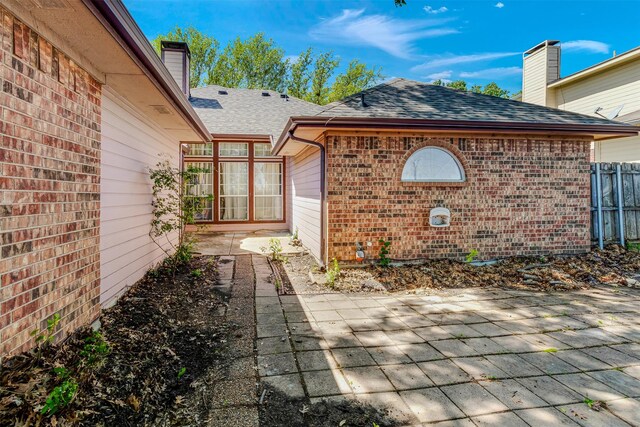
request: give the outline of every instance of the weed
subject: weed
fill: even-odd
[[[462,333],[454,335],[455,338],[458,339],[464,339],[465,337],[466,336]]]
[[[69,404],[75,398],[78,388],[78,384],[75,379],[71,378],[68,370],[63,367],[55,368],[54,371],[59,378],[63,379],[62,383],[54,388],[48,396],[44,405],[41,410],[41,414],[49,416],[53,415]]]
[[[470,253],[465,257],[465,261],[466,263],[470,263],[473,262],[478,255],[479,254],[478,250],[474,249],[471,249]]]
[[[611,369],[621,372],[624,372],[623,368],[621,367],[615,367]]]
[[[90,366],[94,365],[103,360],[111,351],[110,347],[103,337],[101,333],[95,330],[91,335],[85,338],[85,344],[83,348],[80,352],[80,356],[84,358],[84,363]]]
[[[203,271],[200,269],[196,269],[191,272],[191,275],[196,278],[200,278],[203,274]]]
[[[626,242],[626,249],[630,251],[640,252],[640,242]]]
[[[108,343],[104,339],[101,333],[95,330],[91,335],[85,338],[85,344],[83,348],[80,352],[80,356],[84,359],[82,362],[88,366],[93,366],[101,364],[105,360],[106,356],[110,353],[111,349]]]
[[[282,282],[280,278],[279,277],[275,277],[274,281],[274,285],[276,289],[276,290],[280,290],[282,287]]]
[[[177,376],[179,380],[182,376],[184,376],[186,372],[186,367],[182,367],[179,371]]]
[[[54,332],[61,319],[60,315],[56,312],[51,318],[47,320],[47,329],[40,331],[38,329],[34,329],[30,334],[34,337],[37,344],[42,345],[46,345],[51,343],[54,339]]]
[[[490,375],[486,377],[487,379],[488,380],[493,381],[497,380],[497,377],[493,375]]]
[[[268,246],[260,248],[262,252],[270,254],[270,259],[273,261],[282,261],[285,259],[282,255],[283,249],[280,240],[277,238],[270,238]]]
[[[327,284],[332,288],[335,286],[335,282],[338,277],[339,277],[340,273],[340,269],[339,264],[336,258],[334,258],[328,267],[325,275]]]
[[[391,241],[380,238],[378,242],[382,245],[379,251],[379,259],[378,264],[382,267],[387,267],[391,264],[391,259],[387,256],[390,252]]]
[[[299,240],[299,232],[298,227],[296,227],[295,232],[292,234],[291,239],[294,240]]]
[[[595,402],[595,401],[587,397],[585,397],[583,401],[589,408],[592,408]]]
[[[558,350],[557,349],[552,347],[553,348],[548,348],[543,350],[544,352],[549,353],[556,353]]]

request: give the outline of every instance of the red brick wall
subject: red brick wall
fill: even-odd
[[[460,259],[473,249],[478,250],[480,260],[520,254],[573,253],[589,251],[589,168],[590,140],[577,138],[475,137],[330,136],[326,138],[328,177],[328,257],[343,260],[355,260],[355,242],[373,241],[374,247],[367,248],[367,257],[377,258],[379,238],[392,239],[391,258],[402,259],[450,257]],[[401,172],[407,158],[418,149],[430,145],[444,147],[455,154],[465,167],[466,183],[401,183]],[[437,205],[451,209],[451,227],[435,228],[429,225],[429,210]]]
[[[57,312],[62,318],[57,337],[97,318],[99,311],[100,108],[101,88],[97,82],[63,53],[6,11],[0,8],[0,63],[0,214],[0,354],[16,353],[33,345],[29,332],[36,328],[44,328],[47,320]]]

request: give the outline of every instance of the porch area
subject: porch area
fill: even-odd
[[[282,249],[282,254],[296,254],[305,252],[304,248],[300,246],[293,246],[290,244],[291,234],[285,230],[278,231],[270,230],[260,230],[256,231],[236,231],[197,233],[193,233],[197,240],[195,251],[200,254],[205,255],[217,256],[251,254],[264,254],[263,248],[268,248],[270,240],[273,238],[279,239]]]

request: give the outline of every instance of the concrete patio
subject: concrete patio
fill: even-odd
[[[540,293],[493,289],[466,289],[445,293],[434,292],[429,295],[402,295],[317,293],[279,296],[270,280],[268,264],[253,259],[256,270],[256,301],[258,372],[262,381],[296,398],[307,398],[311,401],[350,399],[389,409],[394,418],[404,425],[482,426],[487,425],[520,426],[623,426],[640,425],[640,291],[623,288],[600,288],[582,292]],[[588,404],[597,401],[606,403],[600,411],[591,410]]]
[[[260,230],[251,232],[223,232],[193,233],[197,240],[195,252],[205,255],[221,256],[228,255],[259,254],[265,253],[261,248],[268,247],[271,238],[275,238],[279,240],[283,250],[282,254],[293,254],[305,252],[303,248],[289,245],[291,234],[287,231]]]

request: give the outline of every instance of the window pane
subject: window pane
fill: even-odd
[[[283,218],[282,197],[282,163],[272,163],[256,162],[254,165],[254,212],[255,220],[280,220]]]
[[[277,157],[271,155],[271,150],[272,148],[270,143],[254,143],[254,156],[257,157]]]
[[[220,172],[219,177],[220,220],[233,221],[248,220],[248,163],[242,162],[220,162],[219,165]]]
[[[457,159],[449,151],[435,147],[427,147],[417,151],[409,158],[404,166],[402,174],[402,181],[434,182],[443,181],[464,181],[465,179],[463,170]]]
[[[203,156],[208,157],[213,155],[213,143],[207,143],[205,144],[189,144],[189,151],[188,156],[198,157]]]
[[[248,143],[219,143],[219,155],[222,157],[248,157]]]
[[[185,171],[193,171],[194,173],[187,182],[186,189],[187,195],[194,196],[192,202],[197,204],[199,211],[195,213],[195,221],[212,221],[212,202],[211,197],[207,197],[213,195],[213,167],[212,163],[202,162],[185,162],[184,167]]]

